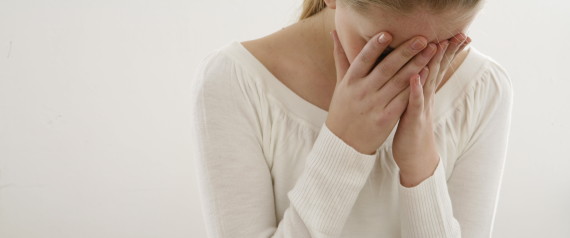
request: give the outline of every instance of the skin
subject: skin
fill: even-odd
[[[433,174],[439,160],[433,131],[432,112],[434,94],[447,80],[465,57],[464,47],[471,40],[463,33],[475,16],[476,10],[451,9],[436,15],[424,10],[419,9],[407,14],[397,13],[381,8],[371,8],[364,14],[334,0],[325,0],[328,7],[314,16],[261,39],[241,43],[256,57],[283,83],[309,102],[328,111],[326,125],[338,137],[361,153],[372,154],[383,144],[395,125],[399,121],[392,147],[394,159],[400,170],[400,183],[406,187],[413,187]],[[377,59],[388,49],[395,49],[378,63]],[[416,40],[420,41],[419,48],[414,51],[411,47]],[[378,38],[382,32],[387,42],[379,43]]]

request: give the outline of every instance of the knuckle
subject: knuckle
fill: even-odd
[[[419,94],[421,93],[415,92],[413,96],[413,99],[415,100],[411,101],[411,102],[414,107],[420,107],[422,102],[422,96]]]
[[[374,119],[374,124],[379,127],[385,126],[389,121],[389,115],[385,112],[383,113],[379,113],[375,114]]]
[[[414,60],[413,59],[412,64],[418,68],[418,69],[423,67],[427,64],[429,59],[425,57],[421,56],[416,56]]]
[[[378,65],[378,69],[380,72],[381,77],[386,78],[391,78],[394,72],[396,72],[397,68],[394,64],[389,62],[386,62],[383,64]]]
[[[411,77],[412,77],[413,74],[407,74],[410,76],[406,77],[403,77],[396,80],[396,86],[395,84],[397,90],[401,90],[409,86],[410,82],[408,79]]]
[[[401,77],[403,78],[399,78],[394,81],[393,88],[394,91],[398,91],[398,92],[404,89],[408,86],[409,86],[409,80],[408,82],[407,77]]]
[[[369,64],[370,64],[376,60],[376,56],[375,52],[379,51],[379,47],[376,42],[370,43],[369,41],[369,43],[365,45],[363,49],[362,48],[360,58],[362,62],[362,63]]]
[[[360,58],[361,63],[366,64],[371,64],[373,60],[373,56],[368,52],[363,52],[363,53]]]
[[[394,117],[395,116],[395,112],[393,108],[391,107],[387,107],[384,112],[383,118],[386,120],[390,120],[389,119]]]
[[[408,80],[413,74],[414,73],[409,70],[401,72],[397,74],[397,76],[388,82],[387,86],[391,88],[388,89],[395,91],[400,91],[408,86],[409,86],[409,80]]]
[[[435,80],[430,80],[427,84],[426,82],[426,87],[431,90],[431,89],[435,88],[436,84]]]
[[[407,60],[408,60],[415,56],[418,52],[408,47],[407,47],[401,51],[401,57]]]

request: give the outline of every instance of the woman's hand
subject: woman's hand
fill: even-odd
[[[383,144],[407,106],[409,98],[409,78],[413,75],[420,73],[423,77],[427,77],[427,70],[420,72],[430,61],[436,51],[435,47],[427,47],[427,39],[421,36],[415,37],[402,44],[382,60],[379,64],[375,66],[376,60],[389,45],[392,39],[391,35],[387,33],[380,33],[371,38],[350,65],[335,30],[333,31],[334,49],[334,55],[337,77],[337,81],[325,125],[337,136],[360,153],[372,155]]]
[[[456,55],[471,41],[468,37],[461,33],[450,39],[439,43],[437,46],[437,52],[429,63],[428,68],[429,73],[427,78],[416,75],[409,78],[411,92],[409,96],[409,102],[407,107],[400,119],[393,142],[392,149],[394,159],[400,169],[400,181],[403,186],[408,187],[416,186],[424,180],[432,175],[439,161],[439,154],[437,150],[433,126],[432,115],[434,104],[435,92],[442,80],[449,66]]]

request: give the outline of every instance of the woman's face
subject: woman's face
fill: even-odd
[[[452,9],[446,10],[439,14],[435,15],[423,10],[418,10],[406,15],[378,7],[369,7],[367,13],[360,13],[351,7],[340,3],[343,0],[337,0],[335,15],[335,27],[342,45],[349,61],[351,63],[371,37],[381,32],[389,32],[393,39],[390,45],[381,58],[386,55],[390,51],[415,36],[421,35],[427,38],[429,42],[437,43],[450,38],[466,30],[476,14],[477,10],[462,10]]]

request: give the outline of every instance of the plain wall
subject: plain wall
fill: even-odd
[[[301,1],[175,0],[52,1],[0,0],[0,238],[148,237],[205,237],[191,149],[189,88],[196,66],[207,53],[234,40],[245,41],[269,34],[296,21]],[[570,5],[566,1],[488,0],[488,4],[473,24],[470,31],[473,46],[496,60],[507,69],[513,81],[515,99],[508,155],[495,223],[495,237],[570,237],[570,93],[569,69]]]

